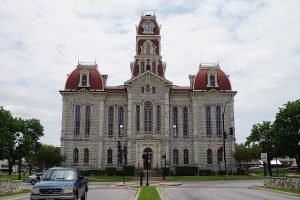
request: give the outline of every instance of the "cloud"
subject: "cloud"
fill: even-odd
[[[300,61],[300,14],[297,9],[299,5],[298,0],[284,1],[276,0],[272,1],[262,0],[254,1],[232,0],[175,1],[159,0],[141,2],[137,0],[117,1],[101,1],[97,0],[77,1],[48,0],[44,1],[33,0],[29,1],[4,0],[0,1],[0,70],[1,74],[0,85],[0,104],[11,110],[14,115],[26,118],[39,118],[46,129],[42,142],[59,145],[60,141],[61,110],[62,102],[58,90],[63,89],[67,76],[76,66],[78,59],[84,61],[92,61],[97,60],[101,74],[109,74],[108,85],[120,85],[130,78],[130,72],[129,63],[134,59],[135,49],[135,26],[139,21],[141,13],[145,10],[154,10],[158,21],[162,26],[161,32],[162,52],[163,60],[167,62],[166,78],[177,85],[189,85],[188,74],[196,74],[200,62],[220,62],[223,71],[230,75],[231,83],[234,90],[238,91],[235,100],[236,137],[238,142],[243,142],[250,132],[252,125],[261,121],[274,119],[278,107],[290,100],[299,98],[300,90],[299,86],[300,72],[298,65]]]

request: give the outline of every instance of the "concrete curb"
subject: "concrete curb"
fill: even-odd
[[[267,191],[272,192],[278,193],[285,194],[289,195],[294,196],[300,197],[300,194],[293,193],[289,192],[281,191],[274,189],[272,189],[261,187],[254,186],[249,188],[254,189],[255,189]]]
[[[0,197],[0,200],[13,200],[24,199],[25,197],[29,197],[27,196],[31,194],[30,193],[26,193],[24,194],[12,195],[10,196]]]

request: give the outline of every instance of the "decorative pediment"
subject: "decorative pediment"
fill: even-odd
[[[149,81],[152,77],[152,79],[156,79],[161,81],[163,82],[167,85],[172,85],[173,83],[164,78],[161,77],[154,73],[149,70],[145,71],[147,72],[141,74],[137,76],[132,78],[124,83],[124,85],[129,85],[133,83],[135,81],[141,79],[149,79]]]
[[[150,135],[146,135],[144,136],[138,140],[151,141],[156,141],[161,139],[158,139]]]

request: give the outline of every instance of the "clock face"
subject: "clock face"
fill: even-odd
[[[152,32],[153,31],[153,27],[151,23],[150,22],[146,22],[144,25],[144,30],[148,32]]]

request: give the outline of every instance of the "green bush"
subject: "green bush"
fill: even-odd
[[[188,166],[176,166],[175,169],[176,176],[194,176],[198,174],[198,167]]]
[[[135,167],[133,166],[125,166],[124,169],[125,176],[134,176],[135,171]]]
[[[93,170],[85,170],[80,172],[85,176],[104,176],[105,174],[105,170],[100,170],[97,169]]]
[[[208,176],[215,175],[215,172],[209,169],[200,169],[199,172],[199,176]]]
[[[106,167],[105,170],[105,174],[109,176],[113,176],[116,175],[116,171],[117,171],[115,167]]]
[[[237,171],[237,175],[248,175],[248,171],[244,169],[238,169]]]

